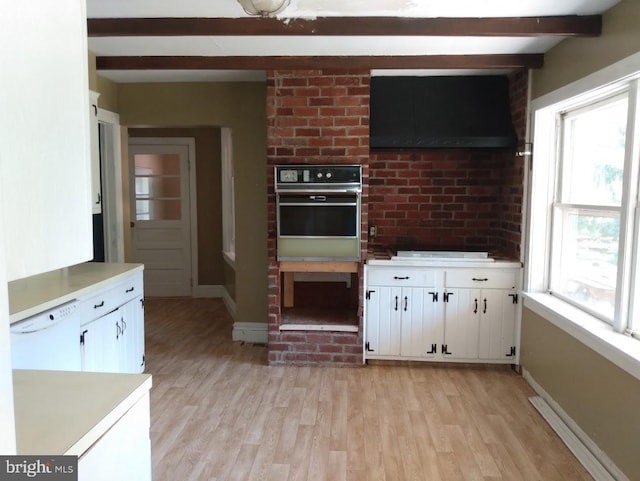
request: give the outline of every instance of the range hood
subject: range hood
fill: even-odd
[[[409,149],[429,149],[512,148],[516,146],[517,140],[511,114],[508,77],[501,75],[486,76],[371,77],[370,116],[370,149],[404,150]]]

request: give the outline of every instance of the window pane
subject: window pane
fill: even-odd
[[[174,200],[166,199],[152,199],[148,200],[142,199],[136,199],[136,220],[181,220],[181,203],[179,199]]]
[[[624,95],[598,103],[595,107],[584,108],[564,115],[562,119],[563,144],[561,195],[560,199],[561,203],[596,205],[621,206],[628,98]]]
[[[556,237],[551,273],[551,290],[599,314],[609,320],[613,320],[617,277],[619,226],[619,216],[617,212],[599,212],[558,208],[555,215],[556,229]]]

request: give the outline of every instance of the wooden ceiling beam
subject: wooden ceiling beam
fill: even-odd
[[[303,69],[501,69],[540,68],[543,64],[544,54],[496,54],[494,55],[435,55],[413,56],[217,56],[213,57],[205,56],[97,56],[96,61],[96,70],[238,70]]]
[[[602,15],[568,16],[463,18],[351,17],[322,17],[310,20],[304,19],[291,19],[284,21],[278,19],[254,17],[240,18],[88,18],[88,36],[93,37],[144,36],[272,36],[294,35],[301,36],[483,36],[492,37],[573,36],[595,37],[602,33]]]

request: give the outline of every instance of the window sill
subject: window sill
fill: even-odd
[[[523,292],[524,306],[543,317],[557,327],[566,332],[640,381],[640,341],[624,334],[615,332],[611,326],[563,301],[550,295],[542,293],[529,293]]]
[[[222,253],[224,261],[228,264],[233,268],[235,269],[235,252],[229,252],[223,251]]]

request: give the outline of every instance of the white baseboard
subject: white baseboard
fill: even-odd
[[[539,396],[529,398],[530,402],[540,413],[591,475],[595,481],[630,481],[626,476],[614,463],[579,426],[562,408],[533,378],[527,370],[523,368],[523,377]]]
[[[267,323],[245,322],[234,322],[232,336],[232,341],[240,341],[254,343],[266,344],[268,340],[268,327]]]

